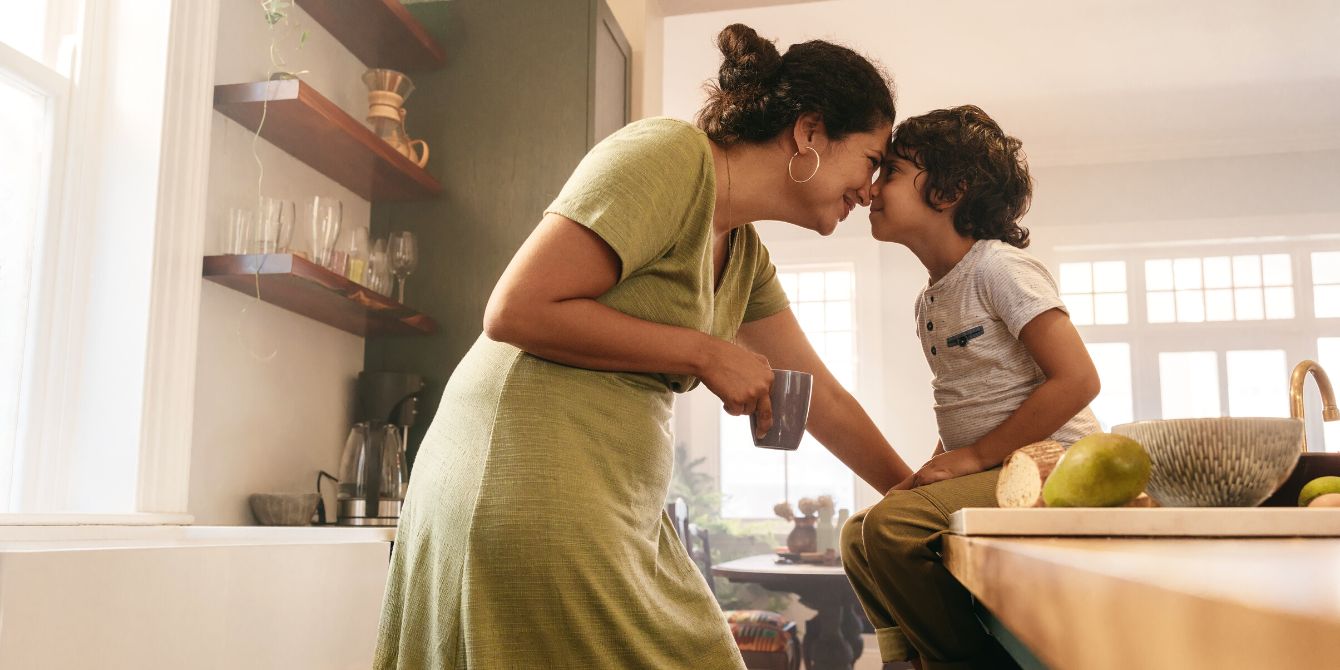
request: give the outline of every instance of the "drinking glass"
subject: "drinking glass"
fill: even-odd
[[[312,201],[309,215],[312,243],[312,260],[317,264],[327,268],[331,267],[335,249],[339,237],[342,220],[342,203],[338,199],[324,196],[315,196]]]
[[[365,285],[368,283],[367,276],[367,269],[370,258],[368,234],[368,228],[364,226],[355,226],[351,231],[348,249],[348,266],[346,276],[354,282]]]
[[[388,253],[390,258],[391,269],[399,281],[398,294],[398,302],[404,303],[404,285],[406,277],[411,274],[417,268],[418,260],[417,242],[413,233],[408,231],[400,231],[390,234]]]
[[[254,231],[252,246],[253,253],[284,253],[289,250],[293,230],[295,214],[295,205],[293,201],[267,197],[262,197],[258,209],[258,218]]]
[[[238,208],[229,208],[228,216],[222,237],[223,249],[223,254],[230,255],[246,254],[251,243],[254,214],[250,209]]]
[[[392,283],[387,250],[387,242],[385,238],[377,239],[372,247],[366,272],[368,280],[367,286],[372,290],[380,294],[389,296],[392,288]]]

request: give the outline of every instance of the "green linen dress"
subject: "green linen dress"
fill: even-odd
[[[375,668],[509,670],[513,668],[703,670],[744,668],[722,613],[663,512],[673,461],[670,425],[673,393],[690,390],[698,381],[688,376],[595,371],[551,362],[481,336],[454,371],[417,457],[393,555],[379,634]],[[752,225],[734,230],[720,286],[714,290],[711,231],[716,175],[707,137],[692,125],[669,118],[635,122],[604,140],[585,157],[549,210],[590,228],[614,250],[622,263],[619,281],[598,301],[631,316],[733,339],[741,323],[775,314],[788,305],[767,253]]]

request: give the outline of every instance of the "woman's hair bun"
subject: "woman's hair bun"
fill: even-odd
[[[760,37],[755,30],[745,25],[736,23],[726,27],[718,34],[717,43],[724,58],[719,71],[718,86],[728,94],[756,95],[765,91],[773,84],[782,65],[782,57],[773,42]]]

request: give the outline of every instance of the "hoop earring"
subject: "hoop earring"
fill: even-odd
[[[813,172],[806,179],[798,179],[794,176],[792,167],[795,158],[800,155],[800,151],[795,152],[788,162],[788,175],[795,183],[804,183],[810,181],[817,173],[819,169],[821,160],[819,154],[812,146],[808,146],[804,149],[814,153],[816,160],[816,165]]]

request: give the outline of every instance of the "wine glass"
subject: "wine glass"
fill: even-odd
[[[405,278],[417,268],[418,258],[417,242],[413,233],[408,231],[392,232],[389,239],[388,253],[390,257],[391,269],[399,281],[398,296],[398,302],[404,303],[404,288]]]

